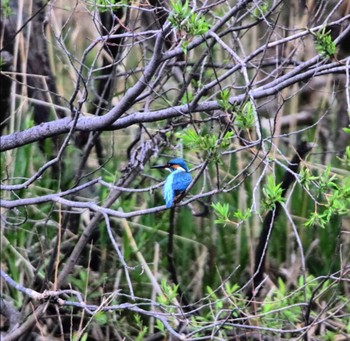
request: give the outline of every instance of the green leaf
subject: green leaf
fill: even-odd
[[[283,278],[278,277],[278,286],[279,290],[283,297],[284,296],[285,296],[287,291],[286,286],[282,279]]]
[[[266,208],[270,210],[271,209],[275,207],[277,203],[283,203],[286,199],[282,197],[283,191],[281,188],[281,184],[276,184],[275,182],[275,178],[272,176],[268,176],[266,185],[264,186],[262,190],[265,197],[264,203]]]
[[[225,289],[228,294],[231,295],[236,292],[236,291],[240,289],[240,286],[236,283],[235,283],[231,285],[229,284],[231,283],[227,282],[225,284]]]
[[[240,221],[244,221],[248,220],[251,216],[251,210],[249,209],[245,211],[243,211],[239,209],[233,214],[235,218],[239,219]]]
[[[223,224],[227,224],[225,223],[229,222],[229,212],[230,208],[228,203],[220,204],[222,203],[218,202],[216,203],[212,203],[211,207],[212,206],[216,215],[218,216],[218,219],[214,221],[216,222],[214,223]]]
[[[10,17],[13,13],[13,11],[10,4],[10,0],[1,0],[1,4],[2,16],[4,16],[4,18],[6,18]]]
[[[171,6],[173,10],[169,17],[169,21],[176,29],[185,31],[188,35],[195,36],[202,35],[207,32],[210,28],[210,24],[206,20],[204,16],[195,12],[190,8],[188,0],[186,0],[183,4],[181,0],[171,1]],[[183,44],[183,50],[187,52],[187,46]]]
[[[94,319],[98,324],[102,326],[106,324],[107,324],[108,320],[108,317],[106,313],[102,311],[100,311],[98,312],[93,315]]]
[[[253,17],[258,19],[263,18],[264,15],[268,12],[270,5],[269,1],[264,1],[261,3],[257,4],[253,11],[252,10],[252,15]]]
[[[335,44],[332,39],[331,35],[331,31],[326,32],[326,27],[321,28],[318,32],[314,34],[315,40],[315,47],[318,52],[325,58],[329,58],[334,57],[335,54],[337,49]]]
[[[195,130],[190,128],[182,132],[176,133],[175,136],[182,139],[184,145],[190,148],[199,148],[199,147],[201,143],[201,138],[197,133]]]
[[[327,221],[324,216],[317,213],[318,212],[313,212],[312,214],[311,212],[310,218],[306,221],[304,225],[307,227],[311,227],[315,225],[317,225],[323,228],[325,228]]]
[[[239,128],[244,129],[248,129],[252,127],[254,125],[255,121],[256,113],[253,105],[251,101],[247,101],[243,106],[241,110],[237,112],[237,115],[234,122]]]
[[[229,102],[230,94],[230,89],[227,88],[223,90],[219,93],[219,96],[218,103],[223,110],[228,111],[232,109],[233,109],[234,106]]]
[[[311,184],[317,180],[320,179],[318,178],[320,177],[311,175],[310,169],[306,168],[305,168],[300,171],[299,177],[301,185],[308,189],[309,189]]]
[[[165,328],[165,327],[162,322],[158,319],[156,321],[156,327],[160,332],[164,334],[166,333]]]
[[[207,293],[209,294],[211,298],[215,300],[219,298],[218,297],[215,292],[210,286],[206,286]]]

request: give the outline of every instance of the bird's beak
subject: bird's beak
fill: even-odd
[[[168,165],[166,164],[164,165],[156,165],[151,167],[151,168],[156,169],[163,169],[168,168]]]

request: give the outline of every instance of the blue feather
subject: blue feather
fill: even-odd
[[[166,203],[166,205],[169,209],[174,203],[174,201],[175,197],[185,191],[187,187],[188,187],[192,180],[192,178],[190,174],[182,170],[175,170],[171,172],[171,173],[166,179],[163,189],[164,198]]]
[[[163,193],[166,205],[169,209],[173,205],[179,195],[184,192],[190,184],[192,180],[189,170],[184,160],[177,158],[178,159],[173,159],[167,162],[167,164],[154,166],[151,168],[167,169],[171,172],[166,179],[163,189]]]

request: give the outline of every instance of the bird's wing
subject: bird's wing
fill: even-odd
[[[175,192],[177,191],[181,192],[185,191],[187,187],[188,187],[192,180],[192,178],[190,174],[185,172],[181,172],[183,171],[174,173],[172,184],[172,187]]]
[[[167,207],[171,207],[173,205],[175,196],[180,193],[185,191],[188,186],[191,182],[192,178],[190,174],[180,171],[175,171],[170,174],[167,178],[164,185],[163,190],[164,197],[166,204]]]

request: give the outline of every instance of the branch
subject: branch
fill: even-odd
[[[47,290],[42,293],[36,291],[25,287],[16,282],[2,270],[0,270],[0,277],[4,280],[11,286],[32,299],[36,301],[42,301],[60,305],[61,306],[68,306],[77,307],[92,315],[100,311],[114,311],[123,309],[127,309],[147,316],[151,316],[161,321],[169,333],[179,338],[181,337],[170,325],[167,318],[169,318],[169,314],[163,314],[152,311],[145,310],[139,307],[142,304],[138,303],[137,304],[123,303],[118,305],[106,306],[107,307],[92,305],[87,305],[84,301],[81,293],[75,290],[59,290],[55,291],[51,290]],[[14,335],[10,333],[2,338],[3,341],[15,340],[18,334],[18,332]],[[75,297],[78,302],[66,300],[60,297],[63,295],[71,295]],[[160,307],[162,306],[154,302],[149,302],[147,305],[151,304]]]
[[[277,202],[274,208],[268,212],[264,219],[261,233],[259,238],[259,242],[255,254],[255,266],[252,286],[248,289],[247,297],[251,300],[255,296],[257,289],[260,285],[262,283],[265,270],[267,251],[273,227],[282,207],[281,203]],[[313,145],[303,141],[298,145],[296,152],[291,161],[288,168],[285,173],[281,186],[283,198],[286,194],[291,185],[295,180],[295,175],[298,171],[300,163],[313,147]]]
[[[114,114],[116,109],[112,109],[109,113],[101,117],[78,118],[74,131],[120,130],[135,124],[158,121],[188,115],[193,112],[210,112],[221,108],[217,101],[205,101],[193,107],[189,104],[176,106],[154,111],[137,112],[121,118],[110,125],[109,119],[104,119],[106,115],[115,117]],[[347,65],[343,65],[344,61],[335,62],[330,64],[320,65],[316,68],[302,72],[301,71],[319,61],[319,57],[314,57],[314,59],[307,61],[285,75],[250,92],[251,97],[255,100],[274,95],[286,88],[296,83],[307,80],[311,78],[336,72],[345,74],[347,70]],[[50,137],[69,132],[73,122],[69,117],[39,125],[21,132],[17,132],[7,135],[1,137],[0,151],[4,151],[12,149]],[[241,104],[245,98],[245,94],[230,97],[230,103]]]

